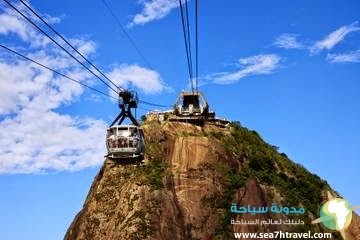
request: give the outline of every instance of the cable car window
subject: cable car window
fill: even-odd
[[[128,128],[118,128],[118,136],[124,137],[128,137],[129,136],[129,132]]]
[[[137,128],[130,128],[130,137],[137,137],[138,135],[138,133]]]
[[[109,128],[108,134],[111,135],[116,135],[116,128],[111,128],[110,130]]]
[[[109,147],[111,148],[115,148],[116,146],[116,139],[115,135],[116,129],[112,129],[114,128],[108,130],[108,139],[107,137]]]
[[[108,140],[109,147],[112,148],[116,148],[117,147],[116,144],[116,139],[115,138],[111,138],[111,136]]]

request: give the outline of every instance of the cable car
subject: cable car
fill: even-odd
[[[174,106],[174,111],[175,115],[168,120],[172,121],[176,121],[193,123],[199,125],[203,125],[206,121],[214,119],[216,113],[209,111],[209,106],[204,96],[201,92],[197,91],[191,92],[184,92],[183,90],[180,94]]]
[[[177,115],[182,116],[198,116],[206,114],[208,111],[208,104],[204,96],[201,92],[195,91],[197,92],[181,92],[181,93],[177,100],[175,104],[175,111]]]
[[[107,157],[111,159],[126,160],[134,159],[135,160],[140,160],[140,161],[144,159],[144,153],[145,149],[144,142],[144,138],[142,130],[138,127],[133,125],[115,125],[108,128],[107,131],[106,144],[108,152]]]
[[[138,123],[131,113],[131,108],[137,108],[138,99],[135,92],[131,92],[127,90],[119,91],[119,103],[120,113],[113,122],[107,130],[106,139],[106,145],[108,153],[106,157],[110,159],[118,160],[122,162],[141,161],[144,159],[145,149],[144,136],[143,132]],[[125,118],[129,118],[133,125],[124,125],[122,124]]]

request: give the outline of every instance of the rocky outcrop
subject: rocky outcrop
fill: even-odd
[[[286,203],[288,196],[282,192],[281,179],[292,181],[294,190],[298,187],[297,174],[309,174],[309,178],[314,175],[301,171],[283,155],[278,153],[266,144],[269,152],[278,158],[265,169],[253,162],[258,153],[251,150],[257,143],[248,144],[254,140],[258,141],[249,130],[244,136],[238,136],[229,129],[210,126],[199,127],[184,123],[159,123],[154,121],[146,123],[143,127],[146,137],[147,153],[144,165],[122,165],[107,159],[95,179],[82,209],[73,221],[66,234],[64,239],[154,239],[158,240],[195,239],[233,239],[233,232],[271,232],[276,230],[291,231],[302,231],[309,230],[323,232],[322,227],[309,224],[318,215],[304,202],[291,200],[309,211],[302,218],[306,224],[301,229],[282,225],[232,225],[229,219],[238,220],[243,217],[247,220],[285,220],[289,217],[284,214],[232,215],[229,208],[233,202],[239,205],[270,206],[272,202]],[[359,220],[357,216],[347,234],[348,239],[359,239]],[[283,171],[280,180],[267,180],[271,174],[278,174]],[[237,137],[248,139],[240,145],[236,142],[230,142]],[[320,192],[327,190],[328,186],[324,184],[321,189],[314,189]],[[321,203],[321,199],[310,199],[313,201]],[[263,174],[272,168],[273,173]],[[340,238],[337,234],[333,238]],[[286,164],[292,167],[287,168]]]

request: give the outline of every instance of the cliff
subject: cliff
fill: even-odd
[[[65,236],[66,240],[79,239],[154,239],[158,240],[197,239],[234,239],[233,232],[272,232],[278,230],[293,232],[327,232],[318,224],[312,226],[311,221],[317,218],[320,204],[324,201],[328,190],[337,195],[326,183],[317,176],[310,173],[304,168],[288,159],[284,153],[278,153],[277,148],[264,142],[257,133],[235,124],[228,128],[221,128],[210,125],[200,127],[184,123],[148,121],[143,125],[146,141],[146,155],[145,164],[139,166],[119,164],[106,159],[99,173],[95,178],[83,207],[74,219]],[[287,206],[303,207],[306,211],[303,215],[290,215],[268,212],[264,214],[234,214],[230,212],[231,203],[235,203],[239,206],[270,206],[273,202]],[[294,219],[304,221],[304,225],[259,225],[231,224],[231,220],[241,220],[281,220]],[[348,240],[360,240],[360,224],[359,217],[355,216],[353,222],[346,233]],[[333,233],[333,239],[342,239],[338,233]]]

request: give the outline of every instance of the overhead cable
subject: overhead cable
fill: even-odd
[[[90,61],[80,52],[64,37],[55,29],[49,24],[32,8],[22,0],[18,0],[26,7],[47,26],[57,35],[69,46],[77,53],[91,66],[105,78],[116,87],[119,87],[110,79],[100,70]]]
[[[125,29],[125,28],[115,14],[109,5],[106,1],[107,0],[102,0],[102,2],[109,12],[110,14],[114,19],[125,36],[129,41],[133,47],[137,52],[147,66],[149,68],[153,70],[153,68],[145,56],[140,50],[140,49],[137,45],[133,39]]]
[[[198,91],[198,76],[199,60],[198,47],[199,43],[198,36],[198,0],[195,0],[195,30],[196,34],[195,38],[196,44],[196,54],[195,52],[196,58],[195,60],[196,64],[195,69],[196,87],[196,91]]]
[[[23,58],[40,66],[57,74],[67,79],[77,83],[91,90],[113,99],[118,100],[118,99],[110,95],[99,90],[81,82],[62,73],[39,62],[24,55],[20,53],[1,44],[0,43],[0,47]]]
[[[179,5],[181,17],[182,26],[182,30],[183,32],[185,45],[187,62],[188,67],[188,71],[191,88],[192,92],[194,91],[193,82],[192,78],[193,80],[192,64],[191,64],[192,62],[190,58],[189,46],[187,32],[186,19],[185,19],[183,7],[182,0],[179,0]],[[186,1],[188,0],[184,0]]]
[[[158,104],[144,101],[143,100],[139,100],[139,104],[140,103],[148,105],[158,107],[162,107],[164,108],[173,107],[171,106]]]
[[[61,45],[53,38],[36,24],[29,18],[25,15],[12,4],[7,0],[4,0],[5,2],[17,12],[30,23],[37,29],[47,37],[59,47],[75,60],[86,69],[93,75],[97,78],[107,86],[113,91],[117,93],[118,91],[116,90],[101,78],[96,74],[88,67],[83,63],[79,60],[72,54]],[[118,88],[113,82],[111,83],[116,87],[114,88]]]
[[[186,22],[185,20],[187,31],[187,37],[188,47],[190,64],[190,68],[192,75],[192,79],[193,77],[193,67],[192,56],[191,39],[190,27],[189,18],[188,0],[185,0],[185,10]]]

